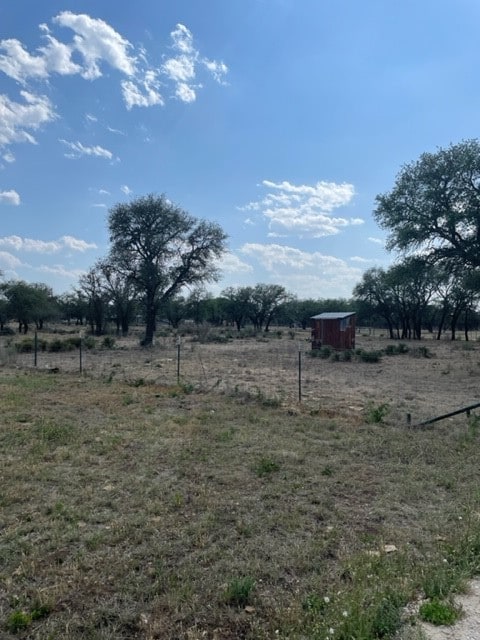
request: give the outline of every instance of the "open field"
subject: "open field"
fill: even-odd
[[[480,344],[427,343],[429,357],[416,353],[382,357],[379,363],[337,362],[304,356],[304,403],[296,402],[296,342],[284,338],[265,342],[239,341],[223,344],[184,344],[180,385],[176,384],[175,345],[163,344],[148,352],[133,348],[86,354],[83,376],[67,366],[69,354],[44,354],[64,359],[56,374],[46,371],[44,362],[34,370],[19,367],[30,354],[18,356],[0,369],[0,618],[1,638],[57,639],[292,639],[366,640],[393,637],[403,614],[409,638],[418,637],[413,609],[403,607],[423,597],[446,599],[461,587],[465,578],[478,573],[480,561],[479,421],[462,415],[425,430],[406,428],[404,412],[424,417],[477,401]],[[380,338],[361,337],[363,349],[378,349]],[[201,366],[189,373],[188,350],[192,364],[201,349]]]
[[[145,350],[138,346],[138,334],[115,340],[114,349],[102,348],[102,338],[95,339],[96,349],[83,349],[82,368],[86,374],[93,377],[167,385],[176,384],[179,371],[181,383],[202,391],[214,390],[221,393],[249,393],[285,406],[297,406],[299,399],[299,350],[301,350],[301,402],[310,408],[353,417],[363,411],[366,405],[388,404],[387,422],[394,424],[405,422],[409,413],[414,424],[441,413],[479,401],[480,363],[480,341],[437,341],[428,336],[423,341],[391,341],[383,335],[371,336],[365,331],[357,335],[356,348],[368,353],[385,351],[402,343],[409,352],[399,355],[383,355],[378,362],[364,362],[354,353],[349,361],[334,361],[334,354],[328,359],[310,358],[309,331],[297,330],[292,340],[286,329],[256,337],[238,340],[236,332],[228,333],[231,338],[223,343],[199,341],[195,333],[180,338],[180,362],[178,366],[178,348],[176,336],[168,334],[158,338],[155,347]],[[38,352],[37,369],[57,368],[62,372],[79,372],[79,352],[75,350],[67,353]],[[14,353],[0,343],[0,357],[9,353],[8,365],[23,368],[33,368],[33,353]],[[42,339],[49,341],[67,339],[72,333],[41,334]],[[22,337],[3,339],[3,345],[13,341],[22,342]]]

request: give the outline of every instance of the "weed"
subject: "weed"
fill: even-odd
[[[437,599],[434,599],[429,602],[424,603],[420,606],[419,613],[420,618],[425,621],[437,626],[444,625],[452,625],[459,619],[461,612],[459,608],[448,602]]]
[[[333,471],[332,467],[331,467],[327,465],[327,466],[324,467],[321,472],[321,475],[329,477],[333,475],[334,472]]]
[[[368,402],[365,413],[365,419],[368,424],[377,424],[382,423],[387,414],[389,413],[390,409],[389,405],[384,403],[382,404],[376,405],[372,402]]]
[[[381,599],[374,609],[371,622],[371,633],[373,638],[383,638],[392,637],[402,625],[402,608],[405,603],[403,599],[392,594],[388,594],[387,596]]]
[[[13,633],[16,633],[26,628],[31,624],[32,620],[32,616],[28,613],[24,611],[20,610],[16,610],[11,613],[8,617],[6,622],[6,626],[9,631]]]
[[[255,582],[251,577],[245,576],[246,577],[236,578],[230,581],[225,593],[225,602],[230,605],[241,607],[247,605],[251,602],[252,592],[255,586]]]
[[[270,474],[279,470],[281,466],[277,462],[270,458],[266,457],[262,457],[258,462],[255,467],[255,471],[257,475],[261,477]]]

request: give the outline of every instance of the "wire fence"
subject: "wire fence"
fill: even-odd
[[[361,419],[369,412],[384,406],[389,422],[406,424],[409,418],[414,424],[479,400],[480,362],[480,342],[421,341],[408,343],[403,354],[387,355],[392,342],[384,336],[372,336],[367,331],[357,336],[357,353],[344,354],[332,351],[323,357],[312,357],[308,331],[297,331],[291,339],[280,333],[252,338],[203,343],[190,336],[180,338],[169,336],[159,338],[153,347],[146,349],[139,346],[136,340],[117,340],[112,348],[89,348],[82,342],[80,347],[66,352],[36,351],[18,354],[11,339],[3,338],[0,344],[0,364],[8,368],[46,370],[55,373],[76,373],[90,376],[106,381],[121,380],[135,386],[151,384],[164,386],[179,385],[187,392],[212,392],[254,396],[267,405],[302,406],[333,418],[344,414]],[[378,358],[365,361],[360,357],[362,352],[377,354]]]

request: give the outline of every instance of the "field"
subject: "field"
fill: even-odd
[[[0,469],[0,620],[2,638],[57,639],[303,639],[366,640],[393,637],[404,622],[403,638],[421,638],[415,604],[425,598],[448,607],[450,598],[480,566],[480,547],[478,446],[480,421],[462,414],[424,430],[405,423],[409,412],[413,422],[478,401],[480,343],[425,342],[408,345],[409,351],[364,363],[359,352],[348,362],[302,356],[302,403],[298,402],[298,349],[305,341],[301,333],[292,339],[285,335],[205,344],[182,338],[179,382],[176,344],[167,337],[147,353],[126,342],[84,353],[83,372],[78,371],[78,353],[40,353],[37,368],[32,367],[32,354],[14,354],[5,345],[0,373]],[[384,350],[391,341],[363,334],[356,345],[366,352]]]

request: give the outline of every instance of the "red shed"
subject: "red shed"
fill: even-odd
[[[312,323],[312,349],[318,349],[324,346],[329,346],[335,349],[340,350],[355,349],[356,314],[352,312],[326,312],[311,317]]]

